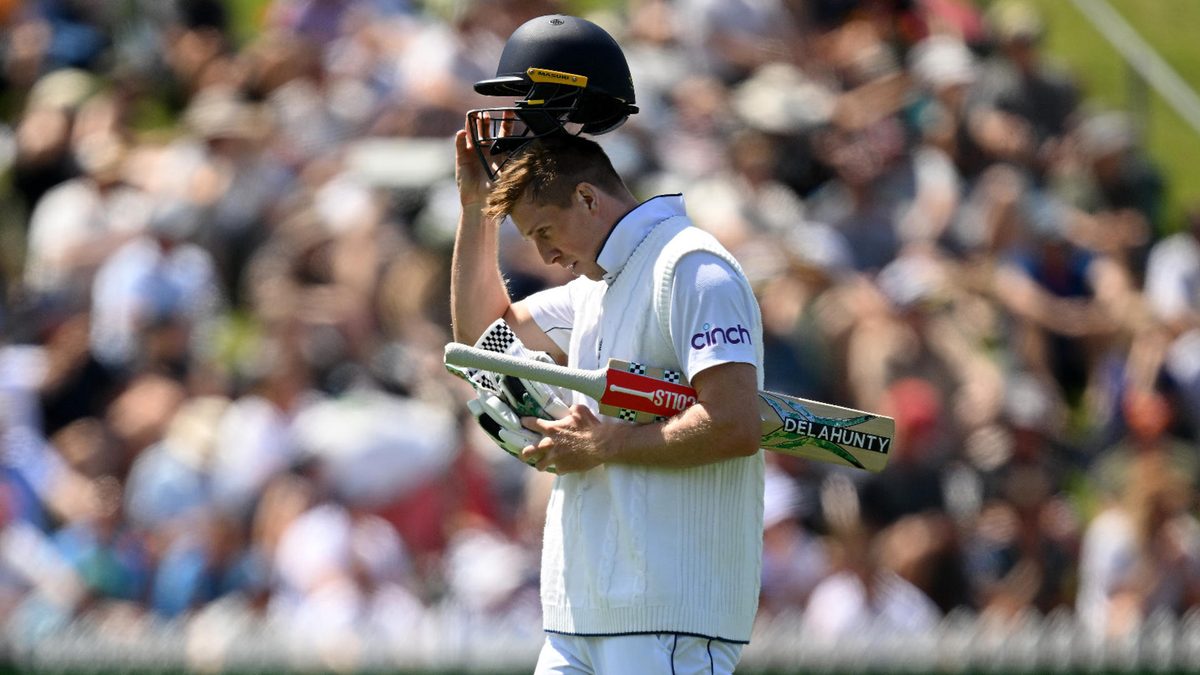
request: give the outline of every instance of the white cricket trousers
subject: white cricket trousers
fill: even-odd
[[[743,645],[713,639],[667,633],[591,637],[548,633],[533,675],[730,675],[739,661]]]

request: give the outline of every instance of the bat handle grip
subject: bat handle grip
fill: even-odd
[[[444,360],[446,364],[489,371],[531,380],[580,392],[599,401],[605,393],[606,379],[604,370],[588,370],[569,368],[553,364],[480,349],[458,343],[450,343],[445,346]]]

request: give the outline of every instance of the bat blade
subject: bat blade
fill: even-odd
[[[877,473],[885,468],[894,436],[894,418],[834,405],[770,392],[759,391],[760,417],[762,421],[761,448],[787,454],[841,464]]]
[[[601,414],[637,423],[645,423],[669,418],[695,404],[697,395],[680,372],[611,358],[607,369],[581,370],[523,359],[452,343],[446,346],[445,362],[449,365],[474,367],[572,389],[597,400]],[[834,463],[874,472],[882,471],[886,466],[894,434],[894,420],[889,417],[845,407],[771,392],[758,391],[761,428],[760,448],[817,461]]]

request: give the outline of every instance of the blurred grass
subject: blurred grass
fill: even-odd
[[[1134,0],[1120,0],[1113,5],[1195,91],[1200,91],[1200,48],[1194,28],[1200,27],[1200,3],[1192,0],[1161,0],[1154,2]],[[1168,176],[1169,208],[1173,225],[1180,227],[1183,211],[1200,203],[1200,181],[1195,178],[1195,160],[1200,156],[1200,132],[1187,125],[1161,97],[1155,95],[1150,98],[1148,144],[1152,154],[1159,162]]]
[[[239,44],[243,44],[261,30],[263,13],[272,0],[224,0],[225,4],[229,11],[229,18],[234,40]]]
[[[1031,0],[1043,14],[1047,24],[1046,49],[1078,77],[1086,97],[1099,105],[1133,111],[1143,110],[1147,113],[1146,144],[1150,155],[1166,176],[1167,203],[1165,225],[1169,229],[1178,229],[1185,208],[1200,203],[1200,181],[1195,178],[1195,158],[1200,157],[1200,133],[1188,126],[1162,98],[1149,89],[1138,90],[1132,70],[1103,36],[1094,29],[1073,3],[1066,0]],[[1108,0],[1110,4],[1194,90],[1200,91],[1200,45],[1192,28],[1200,27],[1200,3],[1195,0]]]

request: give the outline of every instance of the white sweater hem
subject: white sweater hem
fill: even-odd
[[[754,617],[753,611],[743,614],[729,614],[678,606],[650,606],[603,608],[582,608],[563,606],[543,606],[545,631],[579,635],[616,635],[646,633],[674,633],[689,634],[736,643],[749,643]]]

